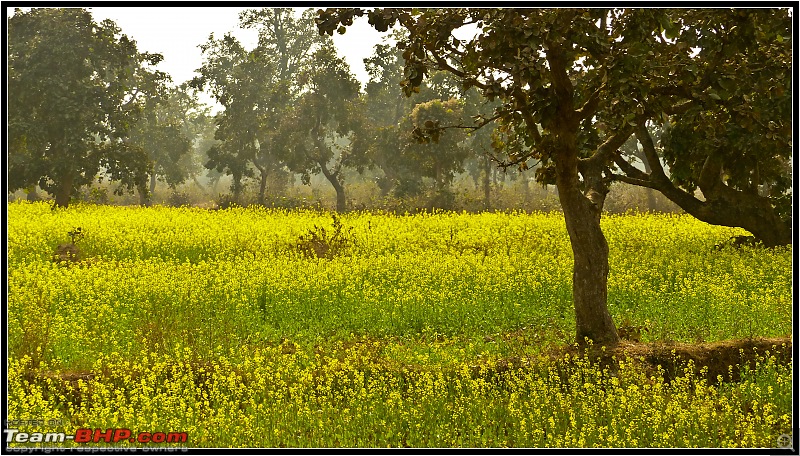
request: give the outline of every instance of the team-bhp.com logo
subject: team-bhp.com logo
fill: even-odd
[[[156,432],[152,433],[146,432],[133,433],[130,429],[96,429],[80,428],[70,435],[61,432],[52,432],[48,433],[34,432],[27,433],[21,432],[17,429],[5,429],[6,437],[6,443],[59,443],[67,441],[73,441],[77,443],[114,443],[125,442],[146,444],[151,443],[186,443],[188,437],[186,432]]]

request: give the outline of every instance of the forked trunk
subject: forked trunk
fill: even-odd
[[[573,298],[576,317],[576,342],[583,346],[587,337],[596,345],[614,346],[620,341],[615,325],[607,307],[607,288],[609,268],[608,259],[608,245],[600,227],[599,216],[594,216],[589,206],[593,204],[576,189],[565,189],[559,186],[559,196],[565,219],[574,257],[573,276]]]

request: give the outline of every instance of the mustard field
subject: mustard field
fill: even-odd
[[[792,370],[777,346],[730,367],[729,378],[714,378],[690,363],[676,374],[625,357],[608,366],[568,348],[574,341],[574,314],[571,301],[572,253],[561,213],[440,213],[402,216],[359,212],[334,216],[327,212],[233,208],[217,211],[193,208],[82,206],[53,211],[45,202],[8,204],[7,305],[9,420],[17,420],[18,433],[74,433],[81,429],[127,429],[136,432],[186,433],[183,443],[95,442],[15,440],[8,446],[360,447],[776,447],[779,436],[791,433]],[[707,344],[722,341],[786,337],[792,332],[792,248],[715,247],[746,231],[705,224],[683,214],[604,216],[603,227],[610,246],[609,309],[626,340],[633,344]]]

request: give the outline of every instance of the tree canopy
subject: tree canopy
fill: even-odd
[[[301,175],[305,183],[309,183],[311,174],[322,173],[335,189],[337,196],[337,211],[346,211],[346,199],[342,171],[343,165],[363,170],[366,163],[362,150],[352,147],[352,133],[361,128],[362,107],[359,101],[360,84],[350,72],[349,66],[344,60],[336,56],[331,44],[327,43],[314,52],[307,66],[298,76],[302,89],[287,117],[280,126],[284,154],[283,159],[291,171]]]
[[[168,76],[151,68],[163,59],[161,55],[138,52],[134,41],[130,39],[109,19],[96,24],[89,12],[83,9],[34,8],[27,12],[18,9],[8,20],[8,75],[9,191],[37,184],[43,189],[54,195],[56,206],[66,207],[74,190],[93,181],[100,173],[121,184],[117,191],[131,190],[145,181],[150,170],[144,150],[131,145],[126,139],[131,126],[138,120],[145,98],[162,94]]]
[[[479,116],[476,128],[498,121],[500,138],[493,144],[502,146],[509,159],[504,165],[523,164],[533,157],[544,165],[537,177],[556,183],[574,255],[573,296],[576,314],[576,339],[579,344],[590,338],[600,344],[615,345],[619,338],[607,306],[608,246],[599,224],[605,199],[618,166],[627,168],[619,148],[635,133],[648,153],[646,126],[687,115],[697,106],[707,107],[724,97],[709,84],[718,80],[716,70],[727,54],[714,47],[721,40],[721,23],[733,29],[738,19],[743,25],[756,15],[787,14],[783,11],[754,12],[732,9],[711,10],[571,8],[547,9],[498,9],[476,8],[420,9],[398,8],[337,8],[318,11],[317,25],[321,34],[343,33],[356,17],[366,16],[373,27],[382,32],[397,24],[409,33],[397,43],[405,60],[402,89],[407,96],[419,90],[422,81],[435,70],[444,70],[457,77],[465,88],[477,87],[484,98],[501,102],[491,116]],[[756,52],[742,40],[726,44],[729,60],[739,52]],[[781,42],[783,34],[765,26],[759,31],[768,42]],[[475,36],[464,38],[462,26],[475,28]],[[432,128],[425,132],[433,138],[438,129]]]
[[[210,150],[207,166],[233,175],[233,189],[235,200],[241,195],[243,178],[254,175],[253,168],[259,172],[261,185],[258,199],[263,203],[268,175],[282,171],[285,166],[278,155],[283,146],[278,135],[282,123],[290,117],[289,112],[302,87],[297,77],[308,67],[312,55],[326,40],[313,32],[313,13],[310,9],[297,18],[289,8],[265,8],[258,10],[245,10],[240,15],[240,25],[244,28],[255,28],[259,35],[258,45],[252,50],[247,50],[230,33],[217,40],[212,35],[201,47],[205,60],[191,84],[195,88],[207,90],[225,109],[217,118],[218,128],[216,138],[221,141]]]
[[[141,118],[132,126],[129,139],[130,143],[141,148],[147,155],[152,166],[149,189],[140,188],[140,199],[145,203],[149,203],[148,197],[153,193],[158,178],[174,188],[199,172],[201,166],[194,151],[195,140],[201,135],[208,115],[208,108],[201,105],[196,96],[187,86],[168,88],[165,96],[147,100]]]

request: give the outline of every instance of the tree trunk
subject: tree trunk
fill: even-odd
[[[260,174],[260,181],[258,202],[261,206],[265,205],[265,201],[267,184],[269,170],[267,166],[261,166],[254,162],[255,167],[259,170]]]
[[[152,204],[152,200],[154,193],[156,185],[156,176],[154,172],[150,176],[148,188],[140,187],[139,192],[140,205],[143,206],[150,207]]]
[[[490,197],[491,188],[490,177],[491,169],[490,162],[488,157],[484,157],[483,187],[484,195],[484,208],[489,211],[491,202]]]
[[[32,185],[27,188],[26,200],[30,202],[34,202],[42,200],[41,199],[36,189],[36,185]]]
[[[194,175],[193,177],[192,175],[193,182],[201,191],[207,198],[208,196],[208,192],[204,186],[198,179],[196,175]]]
[[[346,200],[345,189],[338,176],[339,173],[328,170],[324,162],[319,162],[320,167],[323,174],[333,186],[336,192],[336,212],[346,212]]]
[[[151,197],[154,193],[156,187],[157,181],[155,172],[150,175],[149,190]]]
[[[57,192],[55,196],[55,207],[67,208],[68,207],[72,190],[72,186],[74,181],[74,175],[70,172],[66,172],[62,179]]]
[[[519,177],[522,181],[523,193],[523,200],[524,204],[528,204],[530,200],[530,185],[527,176],[522,172]]]
[[[651,188],[646,188],[647,206],[648,213],[654,211],[656,206],[655,197],[655,191]],[[643,150],[638,150],[637,148],[636,157],[638,158],[643,162],[646,174],[651,174],[652,170],[650,164],[645,155]]]
[[[618,344],[619,338],[615,325],[607,307],[607,288],[609,268],[608,259],[608,245],[600,226],[601,211],[605,196],[604,191],[598,191],[594,184],[600,182],[600,169],[584,171],[584,181],[588,188],[586,196],[580,191],[578,175],[578,154],[575,135],[567,132],[562,139],[556,163],[556,183],[559,199],[562,207],[574,257],[573,276],[573,299],[576,316],[576,342],[581,346],[586,346],[586,339],[591,340],[595,346],[614,346]],[[591,179],[587,179],[587,175],[596,175]]]
[[[265,201],[267,182],[268,173],[262,170],[260,179],[259,198],[259,202],[261,205],[265,205]]]
[[[726,187],[715,192],[710,191],[706,201],[702,202],[674,187],[661,190],[664,195],[694,217],[704,222],[716,225],[742,228],[752,233],[755,238],[760,241],[767,247],[772,247],[792,244],[791,226],[776,215],[769,199],[761,196],[749,194]]]
[[[241,204],[241,196],[243,188],[242,181],[243,176],[237,173],[233,173],[233,180],[231,186],[234,202],[237,204]]]

